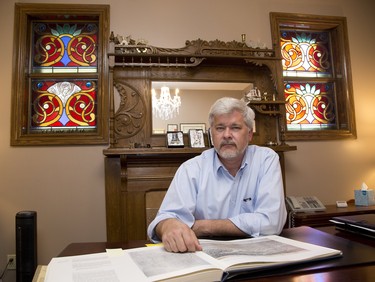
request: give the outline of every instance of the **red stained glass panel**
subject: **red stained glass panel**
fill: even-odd
[[[33,45],[32,49],[33,59],[32,63],[33,67],[33,72],[51,73],[70,72],[97,72],[98,52],[97,46],[98,44],[98,30],[97,23],[78,23],[33,22]]]
[[[331,51],[329,33],[327,32],[295,31],[281,30],[280,42],[282,59],[282,64],[284,72],[284,76],[328,77],[332,76],[332,60],[330,52]]]
[[[96,112],[97,110],[97,81],[84,79],[80,80],[52,80],[54,79],[45,80],[33,79],[31,86],[31,131],[56,131],[60,130],[67,131],[89,131],[96,128],[97,122]]]
[[[316,83],[294,82],[289,82],[284,84],[284,90],[286,102],[286,117],[288,130],[304,130],[325,129],[334,128],[336,125],[335,102],[334,95],[333,83]]]

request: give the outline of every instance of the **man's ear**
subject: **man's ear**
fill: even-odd
[[[253,131],[254,130],[250,129],[248,134],[249,138],[249,142],[252,141],[253,135]]]

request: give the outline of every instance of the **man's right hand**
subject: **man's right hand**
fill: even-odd
[[[190,252],[201,251],[202,248],[195,234],[192,229],[188,227],[185,223],[173,218],[174,219],[169,219],[163,220],[157,224],[155,231],[159,238],[161,238],[165,249],[170,252]]]

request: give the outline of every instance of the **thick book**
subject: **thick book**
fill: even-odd
[[[87,282],[90,277],[102,278],[97,281],[212,281],[224,281],[238,274],[255,272],[266,269],[342,256],[341,251],[273,235],[261,237],[226,241],[210,240],[200,240],[203,251],[184,253],[173,253],[165,251],[163,246],[144,247],[119,251],[115,253],[111,252],[78,256],[53,258],[47,267],[46,282],[73,281],[73,276]]]
[[[375,238],[375,214],[360,214],[356,215],[346,216],[341,216],[333,217],[330,221],[335,224],[336,229],[350,232],[366,236],[371,238]]]

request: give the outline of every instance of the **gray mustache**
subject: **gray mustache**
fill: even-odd
[[[226,141],[220,143],[220,147],[221,147],[225,145],[237,145],[233,142],[229,141],[225,142]]]

